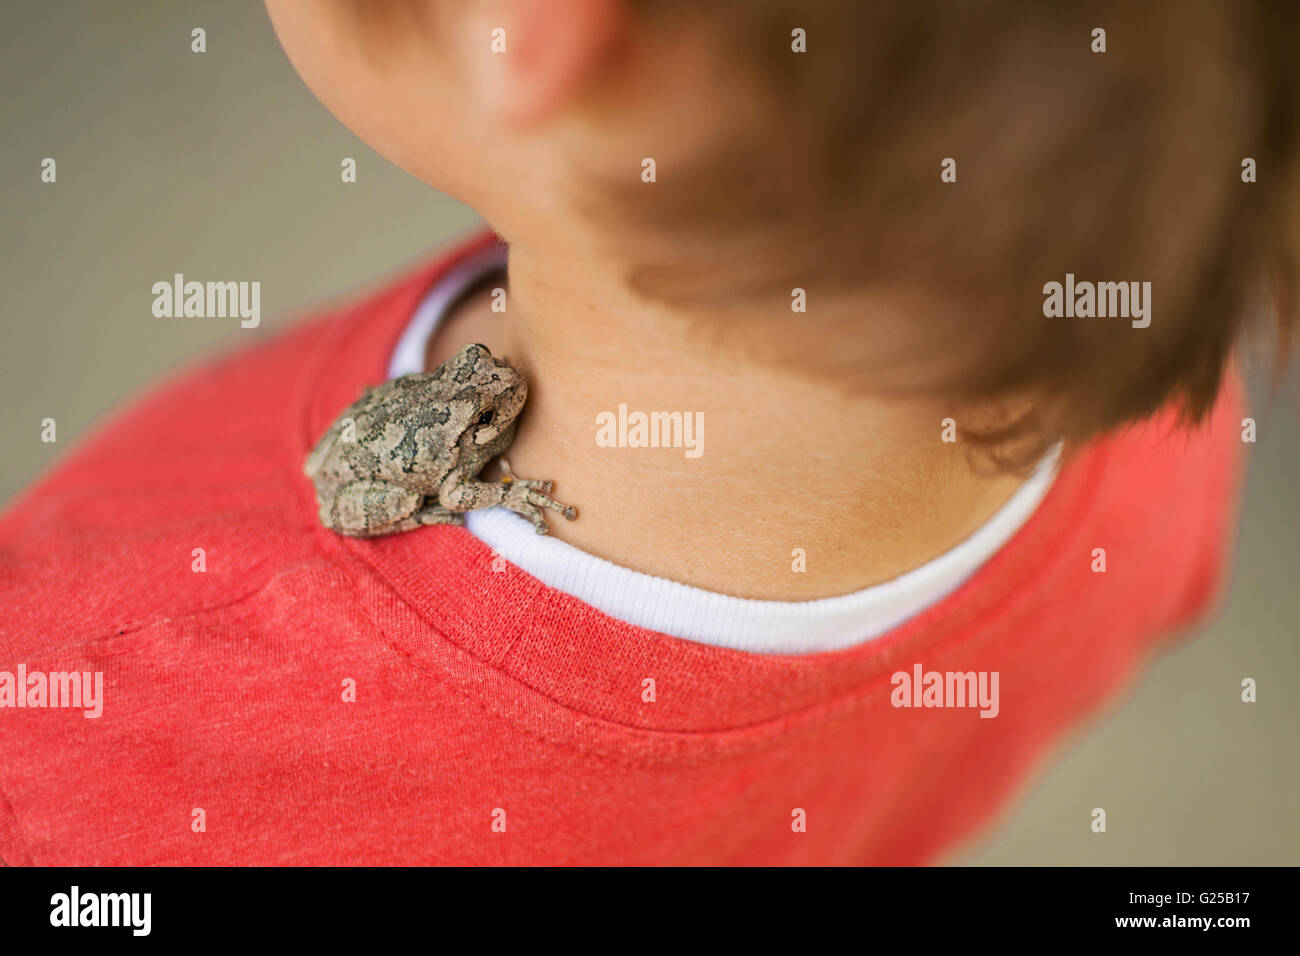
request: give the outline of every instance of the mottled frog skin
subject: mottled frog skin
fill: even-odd
[[[306,459],[303,472],[314,481],[321,524],[343,535],[371,538],[435,524],[464,524],[463,512],[500,505],[531,520],[540,535],[550,531],[541,511],[546,507],[574,520],[577,510],[549,498],[552,482],[514,478],[503,458],[504,477],[498,482],[483,482],[475,478],[485,465],[510,446],[528,393],[524,376],[503,360],[495,359],[484,345],[466,345],[433,372],[405,375],[370,390],[341,414]]]

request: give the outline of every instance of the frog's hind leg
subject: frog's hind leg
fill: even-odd
[[[464,514],[432,503],[436,499],[428,498],[425,505],[418,510],[415,514],[406,520],[411,528],[427,525],[446,524],[464,526]]]
[[[331,503],[323,504],[319,513],[322,523],[341,534],[356,537],[372,537],[420,526],[416,523],[409,524],[423,501],[423,496],[390,483],[376,480],[357,480],[348,484],[335,495]]]

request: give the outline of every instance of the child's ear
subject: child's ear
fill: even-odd
[[[477,72],[485,107],[506,123],[525,125],[543,121],[564,111],[596,84],[624,36],[628,21],[627,0],[502,0],[484,5],[472,14],[481,37],[465,37],[470,43],[482,43],[481,52],[469,57]]]

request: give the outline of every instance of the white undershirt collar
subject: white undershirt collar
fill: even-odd
[[[1042,501],[1055,478],[1059,457],[1058,446],[1037,467],[1030,477],[984,525],[950,551],[888,582],[842,596],[802,602],[755,600],[723,595],[628,569],[587,553],[556,538],[536,534],[530,521],[499,507],[466,514],[467,529],[505,559],[541,581],[627,623],[693,641],[756,653],[801,654],[838,650],[878,637],[951,594],[1009,541]],[[442,319],[469,289],[492,273],[505,268],[507,252],[503,247],[488,247],[462,259],[442,275],[420,304],[393,353],[388,372],[390,378],[423,370],[426,344]]]

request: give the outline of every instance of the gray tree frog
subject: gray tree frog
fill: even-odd
[[[304,462],[304,473],[314,481],[321,523],[344,536],[373,537],[435,524],[463,524],[465,511],[501,505],[531,520],[540,535],[550,531],[540,509],[548,508],[573,521],[577,510],[548,497],[553,482],[515,478],[503,458],[504,477],[495,483],[475,480],[482,468],[511,444],[528,393],[524,377],[504,360],[495,359],[484,345],[466,345],[433,372],[402,375],[366,392],[333,423]]]

